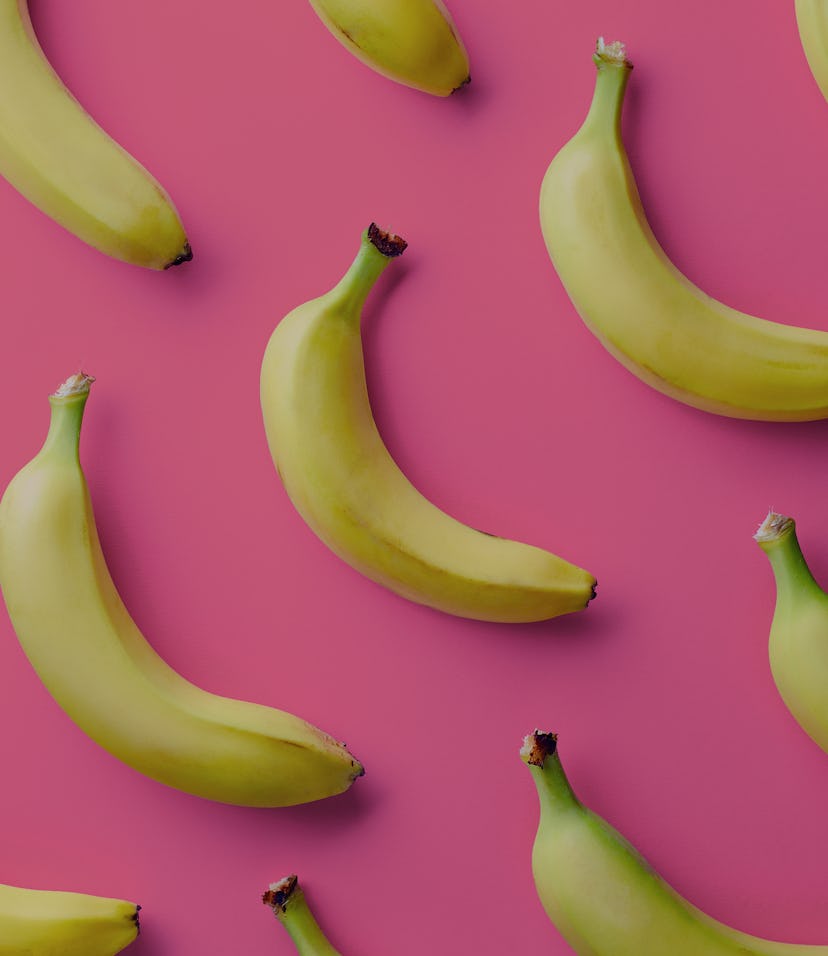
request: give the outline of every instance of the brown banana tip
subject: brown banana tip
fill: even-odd
[[[142,908],[140,904],[135,906],[135,911],[132,915],[131,918],[135,924],[137,933],[140,936],[141,928],[139,916],[139,913]]]
[[[372,244],[376,247],[381,254],[389,258],[399,257],[404,252],[408,244],[403,238],[390,232],[381,229],[373,221],[368,228],[367,233],[367,237]]]
[[[185,242],[182,252],[165,266],[164,265],[164,270],[180,265],[193,259],[193,255],[192,248],[189,242]]]
[[[556,753],[558,735],[550,732],[543,732],[537,729],[532,733],[527,735],[524,739],[520,752],[520,756],[527,764],[543,768],[546,759]]]
[[[298,889],[298,878],[296,874],[292,874],[274,883],[272,883],[262,896],[262,902],[273,910],[275,915],[285,912],[288,903]]]
[[[589,597],[587,601],[587,605],[596,598],[597,594],[597,590],[598,584],[597,580],[593,582],[591,588],[591,592]]]
[[[471,78],[470,73],[459,85],[452,90],[450,95],[456,93],[471,83]]]

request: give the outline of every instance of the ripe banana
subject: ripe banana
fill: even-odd
[[[35,36],[26,0],[0,0],[0,172],[22,195],[79,238],[112,257],[153,269],[164,269],[193,258],[180,221],[170,199],[158,182],[92,120],[70,93],[49,64]]]
[[[582,956],[828,956],[828,946],[779,943],[744,934],[711,918],[677,894],[618,832],[580,803],[567,780],[558,755],[556,735],[537,731],[525,738],[520,757],[529,765],[540,800],[540,819],[532,856],[533,874],[539,898],[547,914],[576,953]]]
[[[135,939],[139,933],[138,908],[134,903],[83,894],[25,889],[0,884],[0,956],[114,956]]]
[[[376,71],[404,85],[439,96],[447,96],[469,82],[469,64],[466,51],[450,15],[441,0],[310,0],[312,6],[333,35],[357,58]]]
[[[599,41],[594,58],[597,70],[594,98],[583,126],[555,157],[544,177],[540,198],[540,221],[548,251],[570,298],[587,326],[623,365],[649,385],[685,403],[707,411],[737,418],[796,421],[828,417],[828,333],[783,325],[741,313],[707,296],[674,267],[650,230],[621,138],[620,113],[631,67],[622,44]]]
[[[268,444],[290,499],[313,531],[340,557],[368,577],[406,598],[462,617],[503,622],[535,621],[582,609],[594,595],[595,579],[587,572],[544,550],[476,531],[447,516],[416,491],[393,461],[376,428],[367,394],[360,325],[362,307],[375,282],[391,260],[405,249],[405,241],[372,225],[363,235],[358,255],[341,281],[328,293],[298,307],[280,322],[266,347],[261,374],[261,399]]]
[[[828,0],[796,0],[795,4],[796,16],[801,40],[806,57],[812,72],[825,98],[828,99]]]
[[[786,516],[770,512],[755,534],[755,539],[770,560],[777,587],[776,605],[770,631],[769,650],[771,668],[778,689],[786,705],[802,727],[821,748],[828,753],[828,700],[825,695],[828,684],[828,596],[815,581],[801,552],[796,533],[794,520]]]
[[[51,423],[43,449],[11,482],[0,502],[0,586],[22,648],[54,699],[83,730],[109,752],[153,779],[193,794],[232,804],[269,807],[307,802],[344,791],[364,771],[343,745],[295,716],[260,705],[214,696],[186,681],[155,653],[131,619],[110,577],[99,542],[87,486],[79,462],[78,447],[83,414],[92,379],[82,374],[71,377],[50,397]]]
[[[291,875],[271,885],[262,897],[262,902],[271,907],[276,917],[286,929],[300,956],[340,956],[340,952],[332,946],[321,929],[308,905],[304,894],[295,875]]]

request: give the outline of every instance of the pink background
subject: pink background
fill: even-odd
[[[714,915],[754,934],[827,943],[828,758],[801,733],[775,693],[765,654],[774,594],[769,567],[750,536],[770,506],[796,516],[813,570],[828,583],[828,424],[766,425],[709,417],[648,390],[609,357],[576,317],[551,267],[537,226],[537,193],[545,165],[582,120],[592,92],[591,48],[598,33],[627,41],[633,63],[625,135],[653,228],[679,266],[706,290],[739,308],[791,323],[825,328],[828,112],[800,50],[792,3],[721,2],[452,0],[451,9],[471,54],[473,86],[444,102],[390,83],[349,57],[302,0],[231,7],[194,0],[124,2],[35,0],[35,26],[57,69],[92,114],[163,181],[178,205],[196,252],[193,264],[156,275],[109,260],[67,235],[0,182],[5,397],[0,478],[3,486],[40,446],[47,424],[46,394],[80,366],[98,377],[89,406],[82,450],[105,550],[122,595],[155,648],[187,677],[214,691],[284,707],[346,740],[368,770],[347,795],[298,809],[259,811],[214,805],[152,783],[98,749],[60,713],[25,661],[4,612],[0,621],[0,821],[0,881],[123,896],[143,903],[144,929],[133,956],[293,952],[257,897],[270,880],[297,870],[333,939],[345,954],[506,953],[553,956],[570,952],[537,903],[528,862],[537,816],[535,791],[517,753],[523,734],[537,725],[560,731],[562,756],[579,795],[633,840],[679,891]],[[405,235],[411,248],[383,279],[365,322],[369,383],[380,428],[402,468],[432,500],[471,525],[545,546],[589,568],[600,580],[598,599],[585,614],[532,626],[495,626],[447,618],[386,593],[339,562],[306,530],[281,489],[266,448],[258,404],[258,370],[264,344],[277,319],[339,278],[371,218]]]

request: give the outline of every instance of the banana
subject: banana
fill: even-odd
[[[808,735],[828,753],[828,702],[825,691],[828,686],[828,596],[815,581],[801,552],[793,519],[771,511],[753,536],[770,561],[777,588],[776,604],[769,636],[769,654],[772,673],[778,689],[787,707]]]
[[[526,737],[520,756],[528,765],[537,788],[540,804],[540,819],[532,855],[533,874],[539,898],[547,914],[576,953],[582,956],[794,956],[828,956],[828,946],[779,943],[744,934],[711,918],[677,894],[618,832],[579,802],[566,777],[558,755],[556,734],[534,732]]]
[[[796,0],[795,5],[796,17],[802,44],[808,63],[815,79],[824,97],[828,100],[828,0]]]
[[[312,6],[328,29],[354,56],[379,73],[404,85],[439,96],[447,96],[470,81],[468,56],[451,17],[442,0],[310,0]]]
[[[321,929],[309,907],[302,889],[299,885],[296,875],[291,875],[271,885],[262,897],[262,901],[272,909],[274,914],[287,931],[297,950],[299,956],[340,956],[340,952],[332,946]]]
[[[594,595],[595,579],[587,572],[544,550],[476,531],[445,515],[413,488],[392,459],[376,428],[367,394],[360,325],[362,307],[372,287],[389,262],[404,250],[406,242],[372,225],[363,235],[357,258],[340,282],[328,293],[296,308],[278,324],[267,345],[261,372],[261,400],[269,448],[290,499],[310,527],[337,555],[369,578],[411,600],[463,617],[500,622],[521,622],[545,619],[584,608]]]
[[[568,295],[587,326],[617,360],[646,383],[672,397],[700,409],[730,417],[763,420],[796,421],[828,417],[828,333],[780,324],[741,313],[708,296],[677,270],[658,243],[648,223],[621,138],[620,113],[631,67],[622,43],[605,44],[600,38],[594,58],[598,73],[593,101],[583,126],[552,160],[543,180],[540,198],[540,221],[547,248]]]
[[[92,379],[81,373],[68,379],[50,398],[51,422],[43,449],[13,479],[0,502],[0,585],[21,646],[51,695],[80,728],[112,754],[153,779],[190,793],[225,803],[269,807],[303,803],[342,792],[364,771],[342,744],[293,715],[259,705],[211,695],[183,679],[152,650],[129,615],[108,572],[100,544],[78,450],[82,418]]]
[[[139,933],[138,906],[129,902],[77,893],[34,890],[0,884],[0,956],[114,956],[135,939]]]
[[[23,196],[86,243],[115,258],[153,269],[165,269],[192,259],[192,253],[175,208],[160,184],[90,118],[50,66],[34,34],[26,0],[0,0],[0,172]]]

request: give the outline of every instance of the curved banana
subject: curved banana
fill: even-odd
[[[115,258],[152,269],[164,269],[192,259],[192,253],[175,208],[160,184],[92,120],[63,84],[46,59],[34,33],[26,0],[0,0],[0,172],[23,196],[83,241]]]
[[[262,897],[262,902],[270,907],[277,918],[287,931],[297,950],[299,956],[340,956],[340,952],[332,946],[321,929],[308,905],[303,891],[299,885],[297,875],[291,875],[271,885]]]
[[[796,16],[802,45],[809,65],[815,79],[824,97],[828,100],[828,0],[796,0],[795,5]]]
[[[139,933],[138,906],[128,902],[77,893],[34,890],[0,884],[0,956],[114,956],[135,939]]]
[[[557,735],[536,731],[525,738],[520,756],[529,766],[540,800],[540,819],[532,856],[533,874],[539,898],[547,914],[575,952],[584,956],[799,956],[828,956],[828,946],[779,943],[744,934],[711,918],[677,894],[618,832],[579,802],[566,778],[557,752]]]
[[[770,561],[775,579],[777,591],[776,605],[769,636],[769,654],[772,673],[778,689],[785,703],[799,724],[822,749],[828,752],[828,698],[825,691],[828,686],[828,596],[815,581],[801,552],[796,533],[794,520],[786,516],[770,512],[755,534],[755,539]]]
[[[79,727],[109,752],[153,779],[193,794],[230,804],[269,807],[307,802],[344,791],[364,771],[343,745],[295,716],[260,705],[214,696],[186,681],[155,653],[131,619],[110,577],[99,542],[89,495],[78,455],[80,429],[91,380],[87,375],[73,376],[50,397],[51,423],[43,449],[11,482],[0,502],[0,585],[21,646],[51,695]]]
[[[341,281],[328,294],[299,306],[280,322],[267,345],[261,373],[261,399],[268,444],[290,499],[313,531],[341,558],[368,577],[406,598],[462,617],[505,622],[535,621],[582,609],[594,595],[595,579],[587,572],[544,550],[476,531],[445,515],[413,488],[392,459],[376,428],[367,394],[360,325],[362,307],[374,283],[393,257],[402,253],[406,242],[372,225],[364,234],[356,259]]]
[[[540,198],[540,220],[547,247],[560,278],[582,319],[612,355],[647,384],[685,403],[707,411],[738,418],[795,421],[828,417],[828,332],[788,326],[743,314],[707,296],[674,267],[650,230],[621,138],[620,113],[631,65],[620,42],[606,45],[599,39],[596,55],[597,77],[594,97],[584,125],[554,158],[544,178]]]
[[[404,85],[439,96],[447,96],[470,81],[468,56],[451,17],[442,0],[310,0],[312,6],[333,35],[357,58],[379,73]]]

